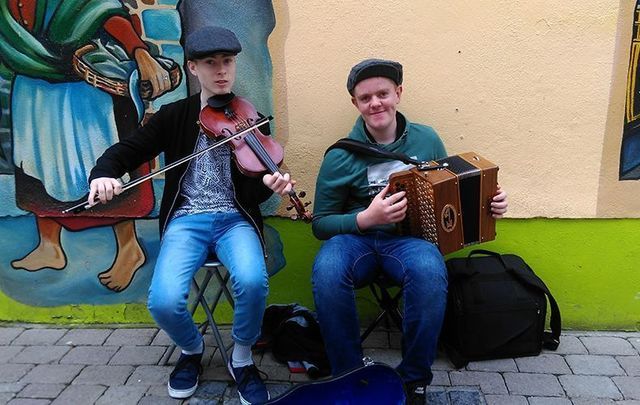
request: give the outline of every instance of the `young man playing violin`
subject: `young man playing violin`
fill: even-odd
[[[210,255],[215,255],[229,270],[235,303],[232,331],[234,346],[228,369],[238,385],[238,393],[243,404],[263,403],[270,398],[252,358],[251,347],[258,340],[268,291],[268,279],[264,257],[264,243],[259,205],[274,192],[285,196],[294,185],[288,174],[267,174],[257,177],[247,177],[240,172],[233,160],[231,147],[227,143],[167,172],[159,217],[161,244],[148,296],[148,307],[154,319],[182,351],[168,382],[169,396],[176,398],[186,398],[192,395],[197,387],[204,347],[203,339],[187,308],[187,303],[192,277]],[[132,136],[109,148],[99,159],[90,176],[89,205],[98,200],[104,204],[122,191],[117,177],[164,152],[165,162],[169,164],[217,141],[208,138],[198,124],[200,109],[223,105],[233,100],[232,88],[236,77],[236,56],[241,50],[241,45],[233,32],[223,28],[210,26],[197,30],[186,37],[185,46],[188,69],[197,79],[201,87],[201,93],[164,106]]]
[[[326,348],[334,375],[361,365],[363,357],[354,290],[370,283],[380,272],[403,288],[404,311],[403,318],[402,361],[396,369],[404,380],[409,403],[424,403],[426,386],[432,382],[431,366],[435,358],[437,341],[445,312],[447,289],[447,275],[443,258],[436,246],[424,239],[396,234],[395,224],[405,219],[407,207],[404,191],[389,196],[388,174],[405,169],[402,163],[370,157],[336,148],[326,154],[317,178],[313,224],[313,234],[324,242],[315,260],[312,276],[314,300]],[[431,127],[411,122],[396,110],[402,95],[402,67],[398,62],[376,59],[367,59],[354,66],[348,76],[347,87],[353,104],[360,113],[348,138],[377,145],[390,152],[400,152],[423,162],[446,157],[445,146]],[[501,217],[507,210],[506,193],[499,188],[490,206],[494,217]]]

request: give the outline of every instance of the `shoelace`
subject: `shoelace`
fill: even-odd
[[[258,381],[262,381],[268,379],[268,375],[260,370],[254,364],[245,367],[239,381],[237,381],[238,386],[243,386],[246,384],[247,388],[253,383],[254,385]]]

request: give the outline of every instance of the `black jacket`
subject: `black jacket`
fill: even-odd
[[[200,110],[200,93],[187,98],[162,106],[145,125],[141,127],[133,134],[107,149],[98,160],[89,177],[89,181],[101,177],[118,178],[136,168],[145,162],[153,159],[163,151],[165,164],[170,164],[194,152],[197,138],[200,130],[198,122]],[[262,234],[263,224],[259,204],[267,199],[273,192],[263,184],[261,177],[248,177],[240,173],[236,165],[231,164],[236,207],[260,234],[264,245]],[[166,172],[164,190],[160,207],[159,220],[160,236],[164,231],[170,214],[179,206],[178,199],[181,181],[188,165],[184,163]]]

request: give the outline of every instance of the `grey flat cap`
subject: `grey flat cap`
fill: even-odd
[[[354,66],[350,72],[347,81],[347,89],[351,95],[353,95],[353,91],[358,82],[373,77],[385,77],[390,79],[398,85],[402,84],[403,74],[402,65],[395,61],[379,59],[366,59]]]
[[[234,33],[228,29],[217,26],[205,26],[194,31],[187,36],[185,42],[185,55],[188,60],[203,58],[218,53],[238,54],[242,50],[240,42]]]

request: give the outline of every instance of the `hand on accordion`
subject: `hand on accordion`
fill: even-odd
[[[495,218],[502,218],[507,211],[508,204],[507,199],[507,192],[501,189],[500,185],[497,185],[497,191],[494,197],[492,198],[491,207],[492,216]]]
[[[388,224],[397,223],[401,221],[405,218],[407,210],[407,200],[404,191],[399,192],[389,195],[389,185],[388,185],[376,195],[367,209],[357,214],[357,224],[360,230],[365,230],[374,226]]]

